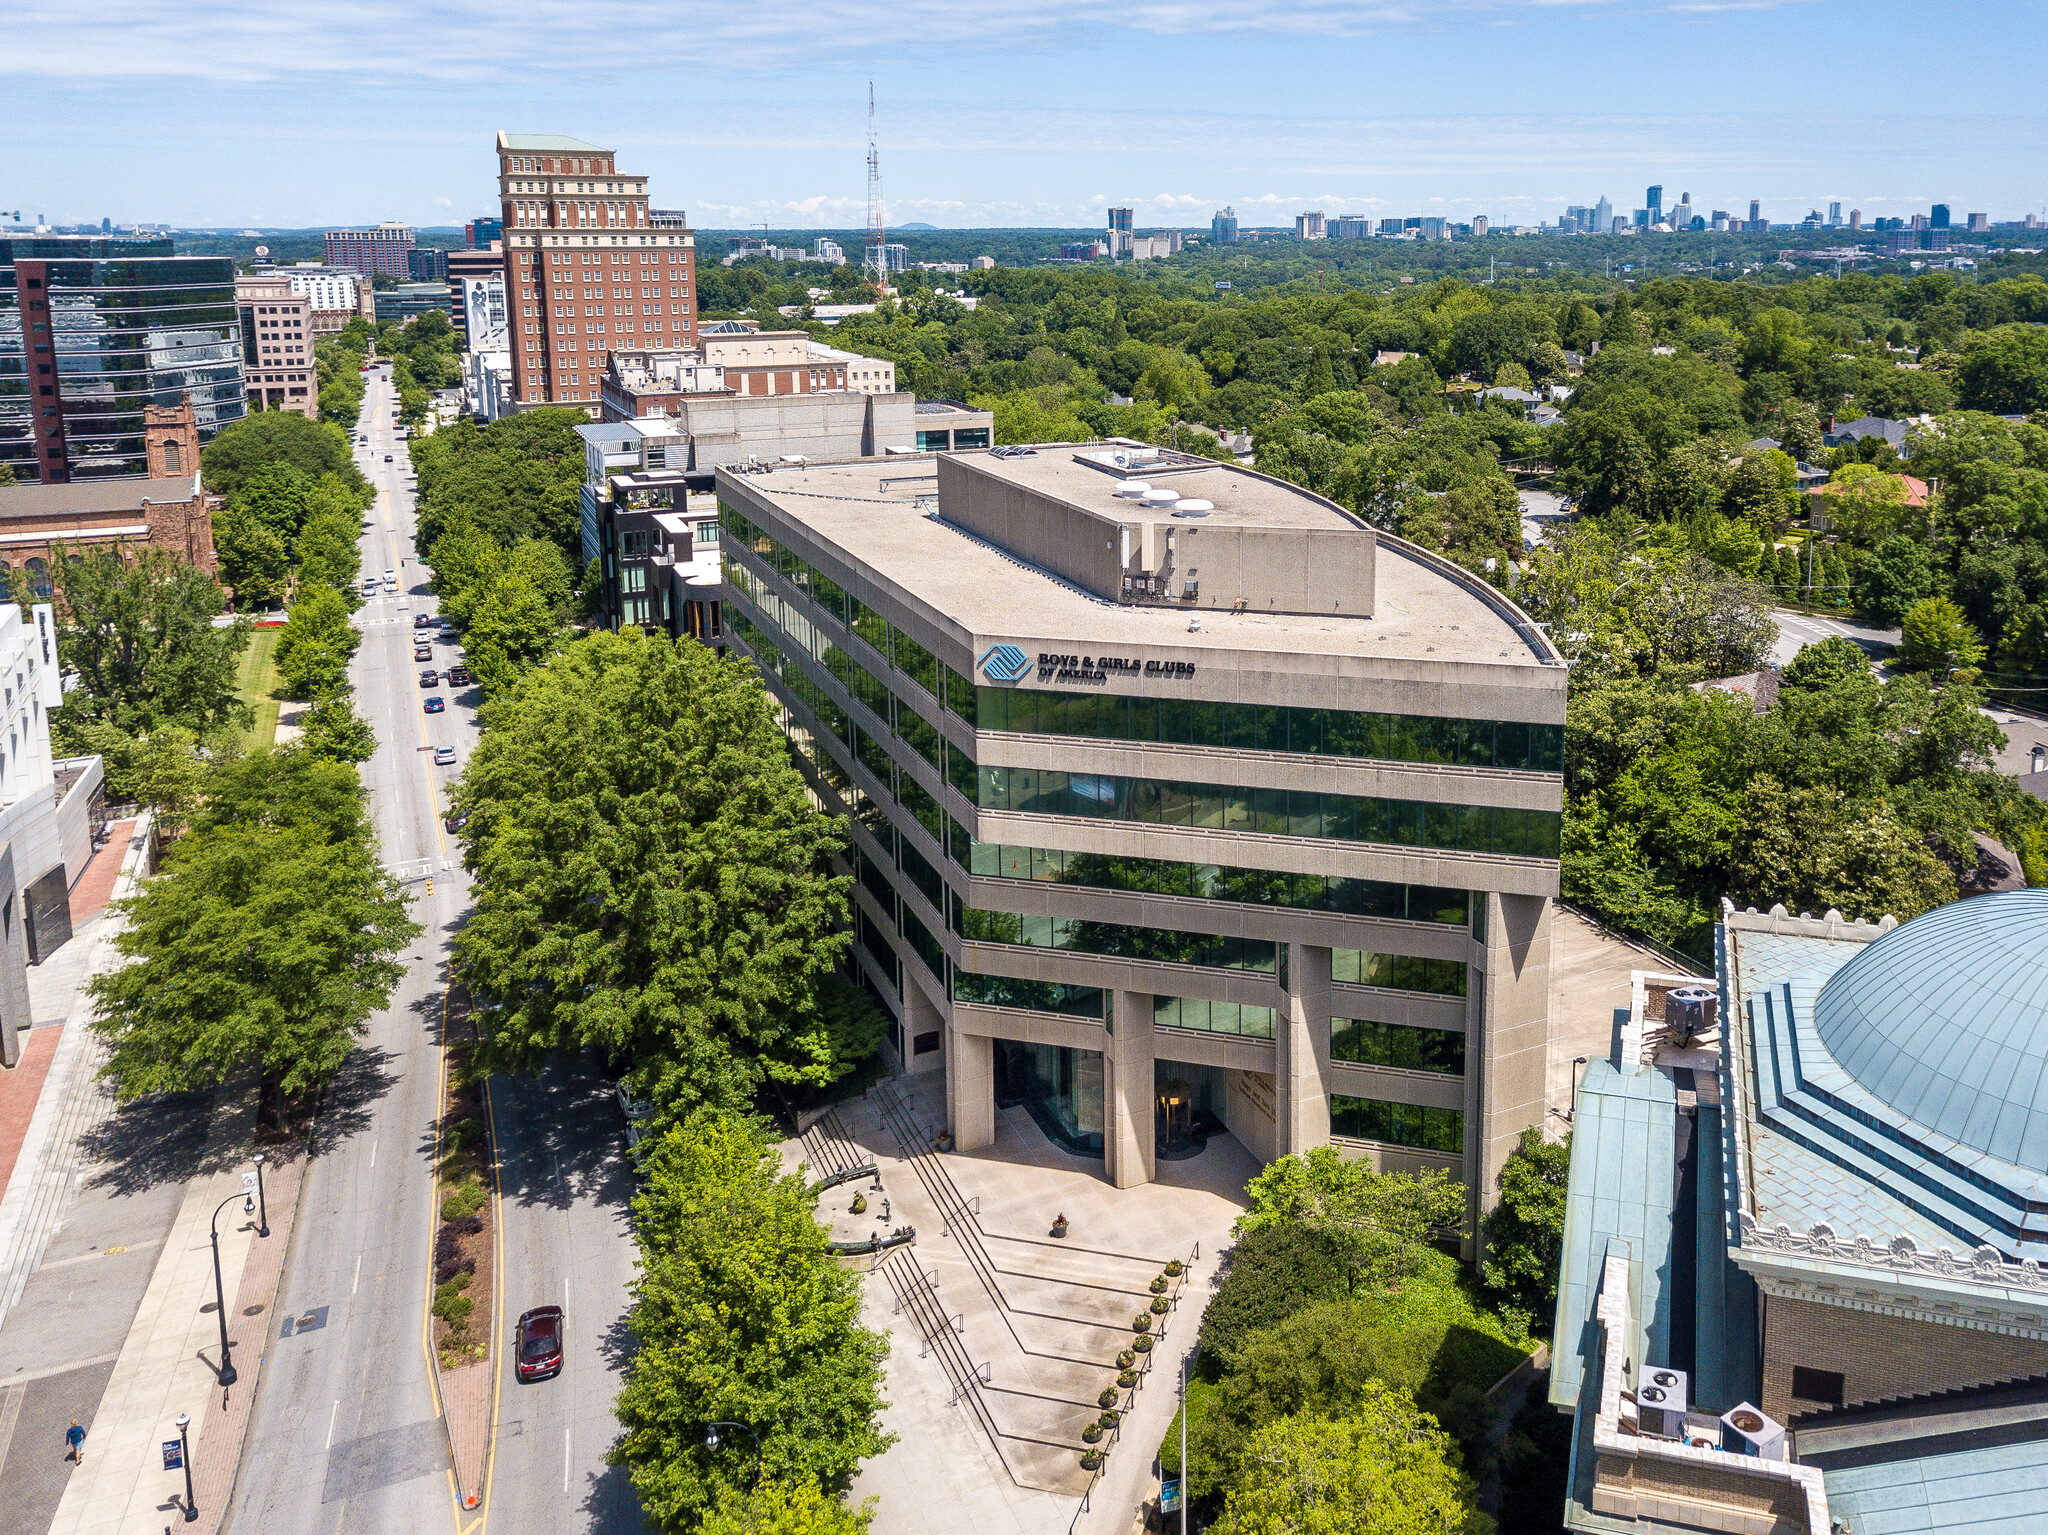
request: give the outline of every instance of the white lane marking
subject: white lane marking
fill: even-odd
[[[331,1448],[333,1442],[335,1426],[338,1415],[339,1400],[337,1398],[330,1413],[330,1424],[324,1448]]]
[[[562,1287],[562,1299],[561,1304],[565,1313],[564,1320],[564,1327],[566,1330],[566,1312],[568,1308],[570,1291],[570,1279],[565,1275]]]
[[[377,1140],[373,1137],[369,1167],[374,1170],[376,1163],[378,1144]]]
[[[565,1426],[565,1438],[563,1484],[563,1492],[567,1496],[570,1486],[570,1476],[572,1457],[572,1427]]]
[[[360,1250],[354,1268],[354,1276],[352,1280],[351,1295],[355,1295],[359,1286],[362,1257]]]

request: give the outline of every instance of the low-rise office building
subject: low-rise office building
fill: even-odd
[[[315,335],[310,301],[296,292],[288,279],[278,274],[236,278],[236,297],[242,328],[245,390],[252,410],[288,410],[316,420],[318,411],[318,385],[313,347]]]
[[[600,561],[601,625],[616,630],[629,625],[679,638],[689,637],[723,651],[722,578],[716,497],[691,485],[702,478],[683,470],[656,469],[611,475],[589,503],[584,528],[585,559]]]
[[[1444,1168],[1489,1203],[1500,1165],[1543,1110],[1550,916],[1558,888],[1565,667],[1552,645],[1509,600],[1472,575],[1303,490],[1241,468],[1140,445],[1112,442],[718,473],[728,636],[755,655],[823,804],[852,818],[859,967],[897,1020],[890,1046],[903,1069],[945,1071],[949,1128],[964,1151],[991,1144],[998,1105],[1023,1105],[1047,1134],[1127,1187],[1226,1131],[1263,1159],[1334,1142],[1384,1168]]]
[[[453,319],[454,301],[446,282],[404,283],[373,292],[373,300],[376,322],[380,325],[387,322],[403,324],[428,312],[437,311]]]

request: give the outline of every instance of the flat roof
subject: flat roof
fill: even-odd
[[[188,502],[196,495],[194,475],[168,477],[86,480],[63,484],[35,484],[0,487],[0,519],[23,517],[44,518],[138,510],[145,500],[156,504]]]
[[[1160,461],[1116,464],[1117,457],[1131,458],[1132,451],[1109,443],[1040,448],[1026,456],[972,455],[974,466],[1009,482],[1055,498],[1111,521],[1158,520],[1158,508],[1146,519],[1137,501],[1113,494],[1138,482],[1176,491],[1181,499],[1204,499],[1214,503],[1209,526],[1249,526],[1333,530],[1362,529],[1362,521],[1300,488],[1230,465],[1177,454]]]
[[[1111,603],[936,516],[937,454],[779,467],[737,477],[791,522],[845,553],[851,563],[956,622],[969,635],[1070,637],[1088,642],[1311,654],[1528,667],[1553,671],[1561,691],[1565,672],[1529,642],[1473,576],[1450,573],[1422,550],[1382,532],[1377,539],[1375,617],[1203,611]],[[1164,480],[1246,517],[1279,525],[1363,528],[1342,512],[1301,491],[1220,463]],[[998,458],[984,451],[949,456],[1008,469],[1024,484],[1055,484],[1103,511],[1135,518],[1136,504],[1110,498],[1116,478],[1071,463],[1073,454],[1101,450],[1098,444],[1041,448],[1034,459]]]
[[[513,134],[501,132],[498,139],[501,148],[520,151],[552,151],[606,154],[611,152],[598,146],[566,136]]]

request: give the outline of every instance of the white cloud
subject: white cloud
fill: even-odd
[[[638,58],[691,70],[710,60],[721,70],[767,68],[815,60],[822,41],[844,58],[903,53],[908,38],[922,55],[934,47],[986,50],[1037,46],[1092,26],[1159,35],[1354,36],[1536,21],[1568,14],[1694,14],[1776,8],[1804,0],[1270,0],[1261,6],[1215,0],[990,0],[968,7],[951,0],[900,0],[888,10],[887,42],[861,50],[857,40],[875,34],[875,10],[848,0],[795,0],[776,6],[731,5],[724,0],[434,0],[318,0],[314,4],[279,5],[273,0],[206,0],[203,4],[166,5],[160,0],[107,0],[86,10],[62,0],[14,0],[0,72],[53,79],[170,78],[252,82],[310,78],[476,80],[530,77],[540,58],[549,74],[615,75]]]

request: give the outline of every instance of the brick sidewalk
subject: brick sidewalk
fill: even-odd
[[[72,886],[69,895],[70,915],[75,929],[103,909],[110,899],[130,843],[136,821],[126,820],[108,824],[106,841],[90,860],[85,870]]]
[[[485,1459],[490,1435],[491,1395],[497,1360],[490,1358],[439,1374],[448,1433],[461,1495],[465,1500],[481,1496]]]
[[[20,1060],[12,1070],[0,1071],[0,1191],[6,1188],[34,1113],[63,1028],[46,1027],[26,1032]]]
[[[275,1337],[278,1319],[271,1314],[289,1245],[306,1158],[300,1149],[266,1155],[264,1183],[271,1235],[252,1243],[236,1293],[228,1327],[239,1378],[223,1404],[218,1396],[210,1396],[192,1437],[194,1501],[201,1514],[194,1535],[213,1535],[229,1503],[269,1339]],[[270,1156],[281,1156],[274,1167]]]

